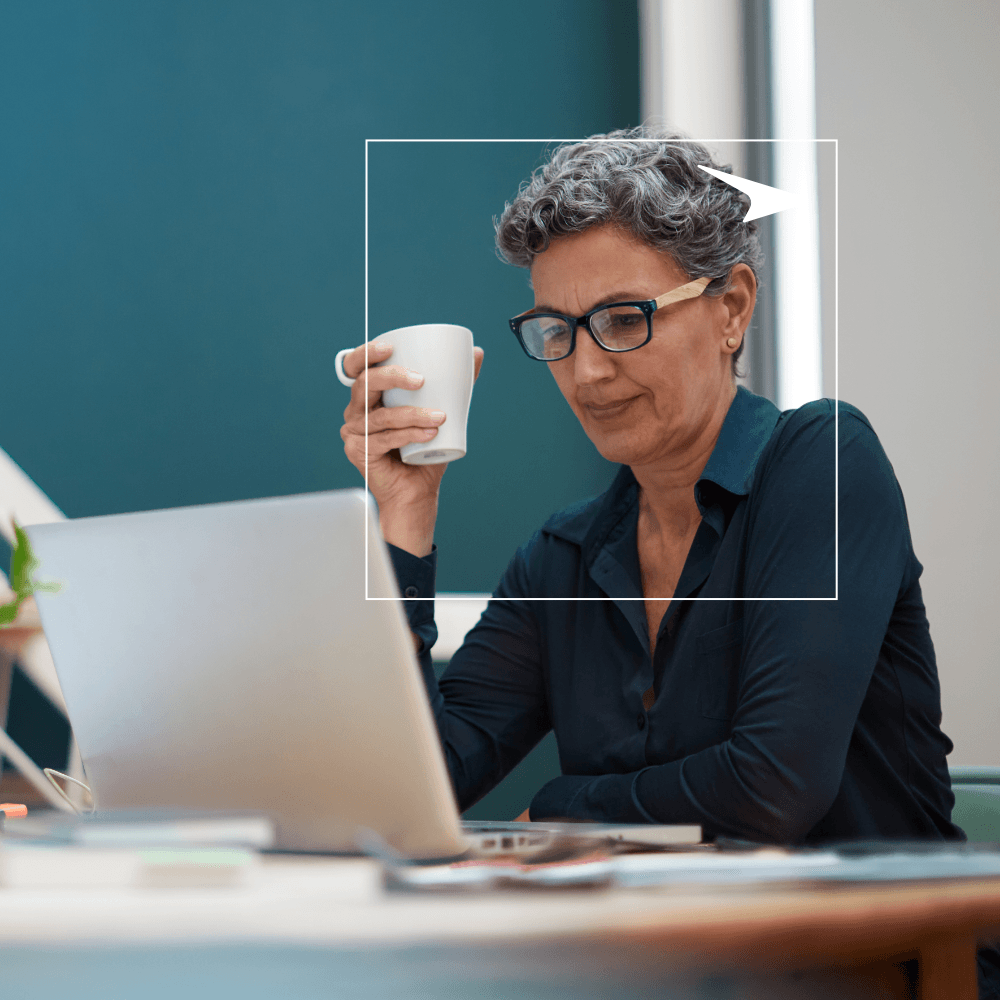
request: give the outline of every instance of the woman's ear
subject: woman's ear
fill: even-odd
[[[722,296],[722,301],[728,311],[728,318],[722,331],[724,339],[735,339],[737,348],[744,333],[749,325],[755,305],[757,285],[753,272],[748,265],[740,263],[734,266],[730,275],[729,288]]]

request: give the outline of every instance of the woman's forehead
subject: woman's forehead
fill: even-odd
[[[604,227],[555,239],[548,249],[536,257],[530,270],[537,308],[551,307],[556,310],[570,306],[591,308],[616,298],[655,297],[686,280],[686,276],[670,256],[633,238],[625,238],[617,231]]]

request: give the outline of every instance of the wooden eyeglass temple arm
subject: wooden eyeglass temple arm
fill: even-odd
[[[708,285],[713,279],[709,277],[703,277],[680,286],[662,295],[655,300],[658,309],[679,301],[700,296]]]

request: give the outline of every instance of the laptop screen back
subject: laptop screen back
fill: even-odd
[[[352,850],[357,827],[369,827],[405,855],[433,858],[463,850],[457,811],[388,556],[363,490],[344,491],[73,520],[27,528],[44,579],[62,582],[60,593],[39,595],[39,609],[97,808],[174,807],[264,811],[276,821],[278,846],[299,850]],[[366,539],[369,596],[391,600],[365,600]]]

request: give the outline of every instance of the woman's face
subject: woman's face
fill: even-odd
[[[666,459],[683,461],[686,450],[698,447],[699,436],[727,409],[735,392],[730,357],[739,346],[753,310],[756,286],[749,267],[738,265],[733,272],[733,290],[718,298],[700,297],[675,303],[653,313],[653,339],[640,349],[615,354],[600,349],[581,325],[572,356],[548,364],[558,386],[600,454],[610,461],[640,467]],[[580,316],[600,304],[616,301],[653,299],[691,280],[671,258],[607,225],[557,239],[535,260],[531,269],[536,309]],[[729,347],[725,341],[735,336],[737,346]]]

